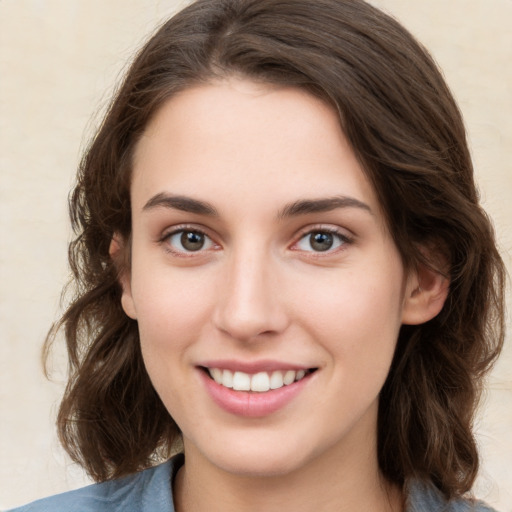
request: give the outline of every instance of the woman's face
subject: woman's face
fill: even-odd
[[[297,89],[280,88],[232,79],[186,90],[168,101],[148,126],[135,152],[132,188],[133,228],[131,273],[123,279],[123,308],[138,321],[143,357],[153,385],[183,433],[187,460],[201,460],[223,470],[244,475],[278,475],[297,470],[314,461],[375,455],[378,395],[387,375],[413,283],[408,279],[383,217],[377,197],[340,128],[336,114],[321,101]]]

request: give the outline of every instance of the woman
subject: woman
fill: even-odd
[[[320,510],[425,511],[491,510],[467,498],[478,469],[478,456],[471,426],[483,376],[498,356],[503,342],[503,267],[489,222],[479,205],[461,116],[448,89],[430,57],[398,23],[362,1],[319,0],[199,0],[164,24],[137,56],[83,160],[71,203],[72,219],[77,235],[69,253],[78,293],[59,324],[65,329],[72,371],[58,419],[60,437],[69,454],[101,484],[31,504],[22,510]],[[184,453],[159,466],[176,451]]]

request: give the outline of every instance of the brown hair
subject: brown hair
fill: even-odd
[[[81,162],[77,184],[69,201],[76,238],[70,245],[69,257],[77,293],[48,339],[63,325],[70,359],[70,377],[58,418],[59,437],[70,455],[99,481],[134,472],[168,456],[179,441],[180,432],[154,390],[143,365],[136,322],[127,317],[121,308],[118,269],[109,256],[109,245],[115,232],[129,240],[131,227],[130,188],[131,156],[139,137],[158,108],[179,90],[220,77],[237,74],[256,80],[306,89],[337,109],[343,129],[378,194],[391,231],[406,266],[426,264],[421,247],[433,248],[448,263],[451,286],[446,304],[438,317],[420,326],[402,326],[390,373],[381,393],[378,426],[379,465],[384,475],[400,485],[411,475],[430,479],[449,497],[469,491],[478,470],[478,456],[471,428],[483,377],[499,353],[503,342],[503,306],[504,268],[496,247],[491,224],[479,205],[462,117],[432,58],[395,19],[358,0],[198,0],[165,23],[139,53],[121,85],[100,128]]]

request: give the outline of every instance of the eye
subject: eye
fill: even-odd
[[[323,230],[315,230],[309,232],[299,239],[296,245],[297,249],[308,252],[324,252],[336,250],[343,245],[350,242],[349,238],[335,231]]]
[[[166,236],[165,238],[172,251],[183,253],[188,253],[211,249],[215,246],[214,242],[205,234],[199,231],[193,230],[183,230],[176,231]]]

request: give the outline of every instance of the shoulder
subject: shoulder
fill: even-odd
[[[406,483],[406,512],[498,512],[481,501],[461,498],[447,501],[443,495],[431,482],[417,479],[412,479]]]
[[[152,512],[156,510],[164,512],[174,512],[171,481],[177,471],[182,464],[182,458],[177,456],[165,463],[126,477],[89,486],[72,491],[42,499],[24,506],[14,509],[8,512],[95,512],[99,511],[120,512]]]

